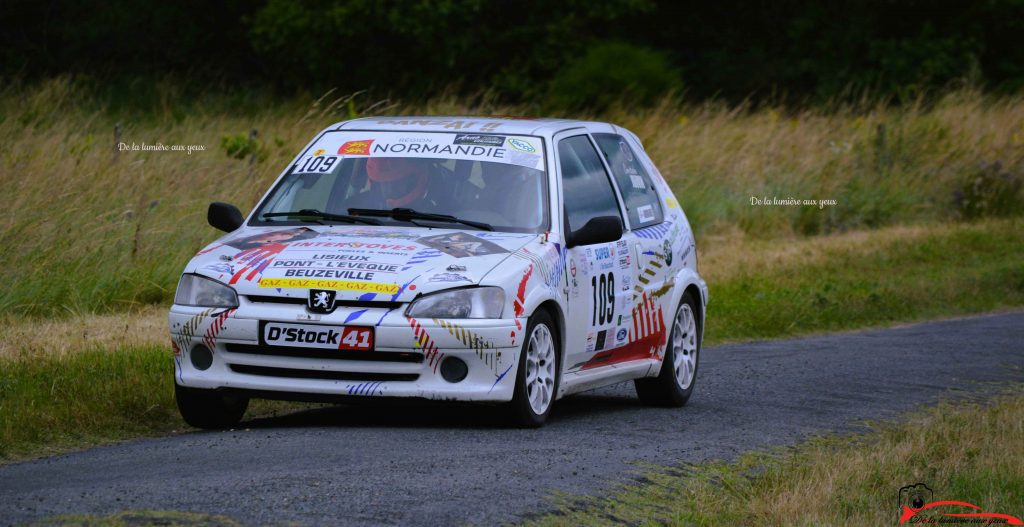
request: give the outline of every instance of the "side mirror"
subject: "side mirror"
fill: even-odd
[[[212,202],[209,206],[207,216],[208,223],[212,226],[220,230],[227,232],[233,232],[243,225],[244,219],[239,209],[233,205],[220,202]]]
[[[621,238],[623,230],[623,225],[621,219],[617,216],[602,216],[592,218],[581,228],[568,234],[567,245],[569,248],[582,245],[588,245],[612,242]]]

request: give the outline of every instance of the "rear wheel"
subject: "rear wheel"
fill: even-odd
[[[684,406],[693,393],[697,371],[700,346],[700,322],[697,316],[698,310],[695,300],[688,291],[683,296],[671,324],[671,331],[659,375],[654,378],[635,379],[635,387],[640,400],[648,405],[677,407]]]
[[[248,398],[232,394],[227,394],[212,390],[183,387],[175,384],[175,392],[177,404],[179,411],[186,423],[196,428],[209,429],[220,429],[231,428],[239,423],[247,408],[249,402]]]
[[[558,386],[560,365],[557,335],[552,318],[545,310],[538,310],[529,320],[520,356],[513,399],[509,404],[509,412],[512,423],[521,427],[539,427],[544,423],[550,413]]]

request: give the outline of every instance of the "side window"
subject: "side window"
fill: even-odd
[[[657,224],[663,222],[663,213],[657,193],[652,184],[649,175],[624,138],[617,134],[593,134],[611,168],[627,208],[631,226],[635,229]]]
[[[573,231],[580,229],[592,218],[600,216],[621,216],[620,211],[614,191],[608,176],[593,145],[584,134],[567,138],[559,141],[558,148],[566,213],[568,217],[568,228]]]

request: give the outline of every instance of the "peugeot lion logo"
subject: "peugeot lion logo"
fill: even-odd
[[[309,291],[308,306],[309,310],[316,313],[330,313],[334,308],[336,292],[331,290],[320,290],[312,289]]]

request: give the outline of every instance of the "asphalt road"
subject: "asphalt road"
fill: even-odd
[[[621,384],[560,401],[546,427],[538,430],[501,429],[488,408],[416,407],[333,407],[243,424],[249,430],[187,433],[165,438],[136,441],[50,458],[0,467],[0,524],[16,523],[62,513],[108,513],[128,509],[166,509],[224,514],[248,524],[294,522],[310,525],[398,525],[495,524],[543,511],[554,491],[592,495],[629,478],[638,461],[669,465],[735,456],[739,452],[793,442],[818,432],[856,430],[865,419],[888,418],[926,403],[991,391],[990,382],[1024,382],[1024,311],[877,330],[714,347],[703,351],[695,395],[684,409],[656,409],[639,406],[631,384]]]

